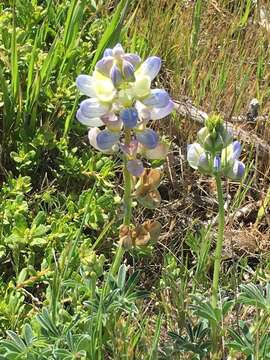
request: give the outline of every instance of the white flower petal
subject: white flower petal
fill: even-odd
[[[167,155],[169,150],[169,146],[168,145],[163,143],[159,143],[154,149],[151,149],[143,148],[143,155],[147,157],[148,159],[152,160],[161,159],[165,159]]]
[[[161,66],[161,60],[159,57],[153,56],[145,60],[136,72],[135,74],[138,74],[138,76],[147,76],[149,77],[151,81],[156,77],[160,70]]]
[[[111,80],[103,75],[99,72],[95,70],[93,74],[93,84],[96,95],[96,96],[100,101],[110,103],[114,98],[116,94],[116,90]]]
[[[152,89],[148,97],[142,100],[142,101],[146,106],[159,108],[163,108],[167,106],[169,104],[170,98],[167,92],[163,89]]]
[[[138,99],[147,97],[150,93],[150,91],[151,81],[149,76],[139,76],[141,77],[136,77],[136,81],[133,84],[132,90],[133,94],[134,97]]]
[[[96,95],[96,93],[94,89],[94,85],[93,78],[90,76],[82,74],[77,77],[76,82],[77,87],[83,94],[88,96],[91,97],[95,97]]]
[[[96,149],[100,151],[102,150],[98,147],[96,140],[97,136],[101,131],[98,127],[94,127],[90,129],[88,133],[88,138],[91,145],[92,146]]]
[[[135,106],[136,110],[137,109],[139,116],[140,119],[144,122],[148,122],[150,120],[151,116],[151,112],[150,108],[146,107],[142,102],[138,101],[136,101]]]
[[[173,111],[175,106],[173,102],[173,101],[170,100],[167,106],[162,108],[152,108],[151,111],[151,120],[156,120],[161,119],[167,116]]]
[[[81,122],[83,124],[89,127],[99,127],[104,125],[104,124],[101,119],[97,117],[93,118],[89,118],[83,115],[80,109],[77,112],[76,116],[77,120]]]
[[[195,143],[188,145],[187,155],[187,159],[190,166],[195,169],[198,169],[199,161],[201,156],[204,152],[204,150],[199,143]]]
[[[94,98],[89,98],[91,99],[87,99],[81,102],[80,106],[80,110],[81,110],[83,116],[89,118],[94,118],[99,117],[106,114],[108,112],[109,108],[109,106],[105,105],[100,103],[98,99]]]

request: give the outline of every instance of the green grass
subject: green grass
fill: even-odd
[[[216,190],[210,178],[201,178],[189,169],[184,158],[186,144],[195,139],[196,125],[174,114],[169,124],[160,122],[158,126],[165,135],[173,137],[171,170],[166,171],[161,189],[163,200],[159,210],[145,212],[135,211],[137,221],[150,217],[162,222],[162,236],[158,244],[127,252],[117,274],[113,274],[112,267],[122,214],[122,181],[118,158],[97,153],[89,147],[85,130],[75,119],[79,98],[75,85],[76,76],[81,73],[90,73],[105,49],[120,40],[127,50],[139,52],[141,56],[158,55],[163,59],[163,68],[156,83],[166,87],[176,100],[184,96],[207,112],[219,112],[226,118],[246,112],[250,99],[257,97],[261,104],[261,113],[269,112],[269,33],[258,24],[258,10],[252,1],[179,1],[173,0],[123,1],[54,1],[14,0],[0,3],[0,323],[0,359],[128,359],[211,359],[210,323],[217,322],[223,335],[222,353],[225,359],[269,359],[270,348],[269,317],[270,308],[269,225],[269,155],[258,152],[257,148],[244,143],[244,154],[247,170],[242,184],[223,183],[227,202],[226,219],[248,203],[260,203],[252,212],[238,219],[228,221],[227,230],[240,230],[234,238],[226,238],[219,292],[220,306],[217,312],[211,307],[210,300],[214,258],[213,253],[217,227],[208,223],[217,215]],[[247,124],[240,125],[265,140],[270,136],[267,122],[264,127]],[[171,185],[171,175],[178,186]]]

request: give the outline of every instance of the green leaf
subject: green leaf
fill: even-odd
[[[24,335],[25,343],[26,341],[27,346],[30,346],[32,344],[34,336],[33,333],[31,326],[29,324],[25,324],[23,331]]]
[[[13,341],[22,351],[26,349],[26,345],[25,344],[22,340],[15,332],[9,330],[8,329],[7,334]]]
[[[124,264],[122,264],[119,269],[117,279],[117,284],[120,289],[123,289],[125,284],[127,269],[126,265]]]

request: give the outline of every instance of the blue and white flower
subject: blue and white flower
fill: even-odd
[[[219,124],[219,128],[217,132],[215,129],[215,137],[212,136],[207,127],[202,128],[198,133],[198,142],[188,145],[187,154],[187,159],[189,164],[192,168],[200,171],[205,174],[212,175],[218,174],[229,177],[233,180],[239,180],[244,176],[245,166],[239,159],[241,152],[241,144],[237,141],[232,141],[233,138],[231,130],[224,127]]]
[[[155,56],[150,57],[143,62],[137,54],[125,53],[121,45],[117,44],[113,49],[106,49],[103,58],[97,63],[92,76],[86,75],[80,75],[77,77],[76,84],[81,93],[89,98],[82,101],[77,112],[77,119],[82,123],[90,128],[89,135],[90,144],[98,150],[106,152],[110,152],[120,148],[123,150],[122,144],[123,132],[127,130],[131,132],[131,138],[139,143],[138,151],[147,156],[148,150],[150,158],[157,156],[163,155],[165,148],[159,141],[159,136],[155,131],[146,127],[149,121],[161,119],[170,114],[174,108],[174,104],[167,92],[163,89],[151,89],[151,82],[157,75],[161,66],[161,59]],[[135,165],[135,154],[130,161]],[[105,126],[105,130],[97,130],[96,128]],[[137,166],[141,168],[141,163],[136,162]],[[133,175],[137,174],[139,171],[135,170]]]

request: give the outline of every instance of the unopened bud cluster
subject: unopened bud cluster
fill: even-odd
[[[239,180],[244,176],[245,166],[239,159],[241,152],[241,144],[237,141],[233,141],[232,129],[226,127],[222,119],[218,115],[214,115],[208,118],[205,125],[197,134],[197,142],[194,143],[188,146],[187,158],[189,163],[192,168],[197,169],[204,174],[212,175],[219,174],[230,178],[233,180]]]

